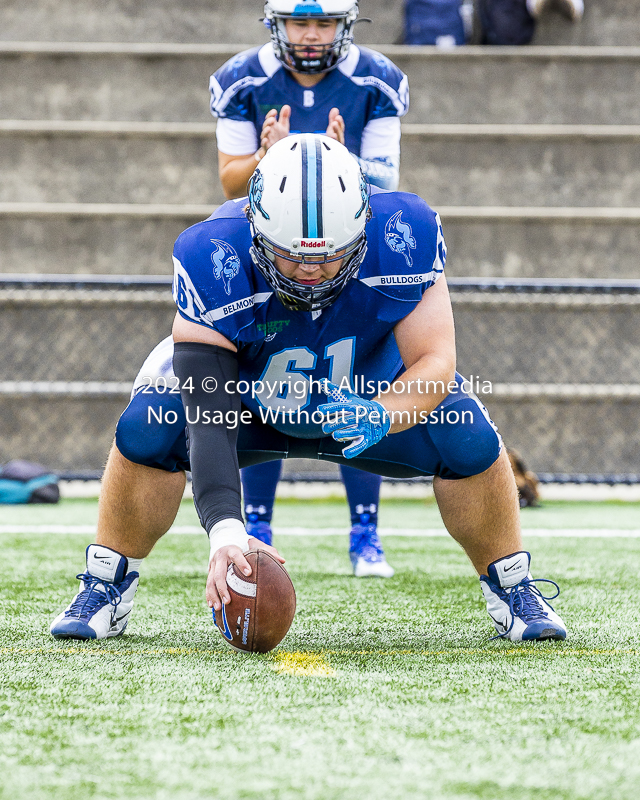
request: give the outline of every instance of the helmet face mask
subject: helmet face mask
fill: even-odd
[[[250,180],[247,214],[251,225],[252,243],[250,255],[257,268],[275,292],[281,303],[291,310],[318,311],[333,303],[352,277],[356,275],[367,251],[365,226],[370,216],[368,188],[357,163],[344,146],[325,136],[309,134],[299,134],[282,140],[271,147]],[[276,259],[295,264],[333,264],[341,259],[342,263],[335,275],[315,285],[303,284],[283,274],[277,267]]]
[[[304,256],[292,256],[275,250],[272,244],[260,234],[253,236],[253,242],[250,253],[252,260],[267,282],[273,287],[280,302],[289,309],[299,311],[315,311],[323,309],[332,304],[345,287],[347,283],[357,272],[366,253],[366,236],[363,234],[348,247],[332,255],[326,254],[321,258],[317,255],[310,256],[311,261]],[[275,261],[276,257],[297,265],[302,263],[325,264],[342,260],[342,264],[336,276],[317,285],[305,285],[285,276],[278,269]],[[251,213],[249,209],[250,222]]]
[[[325,73],[335,68],[347,55],[353,39],[352,29],[358,15],[357,0],[277,0],[268,0],[265,6],[265,22],[270,29],[272,42],[276,56],[285,67],[295,72],[312,75]],[[306,44],[293,44],[287,36],[286,23],[288,19],[299,20],[336,20],[336,29],[333,41],[327,44],[312,45]]]

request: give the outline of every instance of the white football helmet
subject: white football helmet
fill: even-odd
[[[253,261],[284,305],[291,309],[311,311],[321,309],[333,303],[351,277],[356,274],[366,253],[365,225],[370,217],[368,186],[356,160],[342,144],[326,136],[317,134],[297,134],[282,139],[271,147],[256,169],[249,183],[249,206],[247,210],[253,242],[250,252]],[[311,256],[316,263],[321,256],[326,263],[343,258],[344,262],[336,277],[314,286],[304,285],[283,276],[275,266],[275,254],[295,262],[303,261]]]
[[[269,28],[276,57],[286,67],[296,72],[308,74],[320,74],[331,70],[346,57],[353,39],[352,28],[358,16],[358,0],[268,0],[264,6],[265,23]],[[312,18],[335,19],[337,23],[335,38],[329,45],[313,46],[314,57],[310,58],[308,54],[303,55],[303,51],[309,51],[309,46],[294,45],[289,41],[286,31],[286,21],[290,18]]]

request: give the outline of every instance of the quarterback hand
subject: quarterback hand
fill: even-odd
[[[260,142],[262,147],[266,151],[274,144],[278,141],[288,136],[290,131],[290,125],[291,107],[288,105],[283,105],[279,115],[276,110],[272,109],[267,113],[262,129]]]
[[[323,389],[331,401],[317,408],[323,414],[337,417],[322,424],[323,433],[332,435],[335,440],[340,442],[354,440],[342,451],[345,458],[354,458],[371,446],[377,443],[388,434],[391,423],[386,409],[378,402],[362,398],[348,390],[344,390],[325,379]]]
[[[326,132],[327,136],[336,140],[343,145],[345,144],[345,125],[343,117],[340,114],[338,108],[332,108],[329,113],[329,123]]]
[[[226,578],[229,565],[234,563],[243,574],[247,576],[251,574],[251,569],[240,547],[233,545],[227,545],[217,550],[209,562],[209,572],[206,585],[206,597],[209,608],[220,609],[222,604],[228,604],[230,600]],[[249,543],[249,550],[265,550],[282,564],[286,563],[285,559],[281,557],[276,549],[251,536]]]

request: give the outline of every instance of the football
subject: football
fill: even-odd
[[[245,556],[251,567],[251,576],[244,576],[233,563],[228,567],[227,580],[231,600],[218,611],[213,612],[214,621],[225,642],[234,649],[241,651],[265,653],[276,647],[282,640],[290,628],[296,609],[296,596],[292,581],[283,566],[265,550],[249,551]]]

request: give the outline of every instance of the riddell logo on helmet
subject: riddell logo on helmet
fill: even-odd
[[[327,246],[326,240],[311,240],[309,241],[301,240],[300,247],[315,248],[319,248]]]

